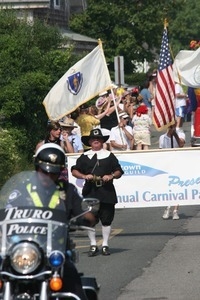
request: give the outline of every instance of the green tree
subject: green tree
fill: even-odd
[[[0,155],[2,159],[0,161],[0,189],[3,184],[9,177],[21,169],[19,167],[20,163],[20,156],[17,148],[13,142],[13,138],[12,137],[7,130],[0,130]]]
[[[49,26],[36,19],[33,24],[28,24],[22,20],[18,20],[13,12],[9,11],[0,11],[0,105],[0,110],[1,124],[2,128],[7,129],[12,137],[14,143],[22,155],[27,154],[28,159],[31,159],[37,142],[44,137],[46,129],[47,120],[47,116],[42,102],[48,92],[69,67],[75,63],[75,58],[72,54],[72,48],[68,48],[63,50],[61,46],[66,42],[61,35],[58,28]]]
[[[66,41],[62,36],[58,28],[49,26],[41,21],[35,19],[34,24],[27,24],[25,20],[19,20],[13,11],[7,10],[5,11],[0,11],[0,106],[0,153],[2,158],[1,162],[0,181],[1,185],[13,174],[27,168],[33,168],[32,161],[35,147],[39,140],[43,139],[46,132],[46,127],[48,118],[42,103],[44,98],[52,87],[65,72],[78,60],[73,54],[73,48],[62,48]]]
[[[158,61],[163,29],[164,19],[167,18],[169,22],[169,37],[174,51],[174,55],[182,48],[188,48],[189,42],[192,37],[200,37],[200,30],[198,25],[200,20],[199,10],[200,0],[193,1],[179,0],[133,0],[129,1],[125,0],[88,0],[88,5],[87,10],[80,15],[74,15],[69,23],[72,30],[79,32],[97,39],[100,38],[103,42],[106,59],[109,64],[110,70],[113,70],[113,64],[114,56],[120,55],[124,56],[125,64],[125,73],[133,73],[136,61],[142,62],[146,59],[149,62],[153,62],[156,58]]]
[[[199,29],[200,15],[199,13],[200,9],[200,0],[188,1],[184,0],[184,6],[183,4],[181,10],[178,10],[178,12],[172,22],[171,22],[169,27],[170,41],[173,52],[175,56],[179,51],[184,49],[189,50],[189,45],[191,40],[195,40],[199,41],[200,39],[200,27]]]

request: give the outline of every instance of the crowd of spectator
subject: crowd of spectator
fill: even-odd
[[[140,87],[131,87],[115,86],[112,91],[108,90],[102,93],[95,99],[82,105],[76,110],[59,121],[49,121],[47,127],[47,132],[43,140],[36,145],[36,151],[43,143],[54,143],[60,145],[66,153],[80,153],[88,151],[91,147],[82,143],[81,136],[89,136],[93,129],[100,129],[103,136],[110,137],[103,143],[103,148],[112,152],[121,151],[138,151],[151,149],[151,135],[153,126],[153,118],[155,102],[155,96],[157,72],[155,69]],[[165,133],[160,135],[158,148],[174,148],[183,147],[185,143],[185,135],[183,131],[182,126],[187,114],[194,110],[194,103],[193,98],[188,98],[192,92],[188,88],[188,95],[184,93],[183,89],[179,83],[175,81],[175,106],[176,124],[169,127]],[[179,219],[178,206],[173,209],[173,220]],[[163,219],[168,219],[171,211],[169,206],[163,214]]]
[[[39,142],[36,149],[44,143],[49,142],[59,143],[66,153],[84,152],[91,148],[81,143],[81,136],[89,135],[92,129],[96,128],[100,128],[103,135],[109,135],[108,141],[104,144],[104,148],[113,151],[121,151],[144,150],[151,149],[151,134],[153,123],[153,117],[155,102],[155,98],[157,71],[153,70],[152,72],[140,86],[133,87],[125,86],[115,86],[112,91],[108,90],[102,93],[95,99],[82,105],[76,110],[57,122],[50,121],[47,127],[47,134],[43,141]],[[175,87],[176,98],[175,99],[175,112],[177,120],[177,130],[182,130],[182,125],[185,119],[188,103],[188,96],[184,93],[180,84],[176,82]]]

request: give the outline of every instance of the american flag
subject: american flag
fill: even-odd
[[[157,77],[155,97],[155,109],[153,115],[154,124],[157,130],[162,130],[175,123],[175,84],[173,76],[172,61],[170,53],[168,37],[167,32],[167,28],[164,28],[161,46],[159,62]]]

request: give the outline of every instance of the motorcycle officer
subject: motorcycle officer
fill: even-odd
[[[52,143],[48,143],[43,145],[36,151],[34,159],[35,171],[30,179],[25,180],[20,191],[15,189],[10,195],[7,203],[7,207],[14,207],[19,205],[27,206],[31,205],[32,206],[48,207],[52,209],[60,209],[66,211],[66,217],[68,220],[73,216],[77,216],[83,212],[81,205],[82,199],[74,185],[65,180],[59,179],[61,173],[65,166],[65,152],[60,146]],[[63,287],[61,291],[74,293],[82,299],[80,300],[88,300],[83,290],[80,277],[73,263],[68,259],[66,259],[64,270],[63,283]],[[95,221],[93,214],[89,212],[82,217],[82,225],[92,226]],[[40,198],[40,195],[45,195],[45,197]],[[28,203],[24,203],[24,199],[26,199]],[[23,203],[22,202],[22,194],[23,196]]]

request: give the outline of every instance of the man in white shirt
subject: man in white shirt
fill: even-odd
[[[119,112],[119,117],[120,121],[118,125],[117,126],[112,128],[110,134],[110,139],[109,139],[112,151],[116,151],[133,150],[134,141],[132,127],[128,125],[127,124],[129,120],[129,115],[125,112],[121,112],[120,114]]]
[[[175,125],[169,126],[169,127],[166,133],[160,136],[159,141],[159,147],[160,149],[167,148],[181,148],[184,146],[185,142],[185,133],[181,130],[176,128],[176,123]],[[169,219],[171,212],[171,208],[169,205],[165,210],[163,215],[162,218],[166,220],[167,219]],[[173,220],[177,220],[179,219],[178,210],[178,205],[176,205],[173,210],[172,218]]]
[[[185,142],[185,134],[182,130],[178,129],[173,125],[174,126],[170,126],[165,134],[161,135],[159,139],[159,147],[160,149],[165,148],[181,148],[184,146]]]

